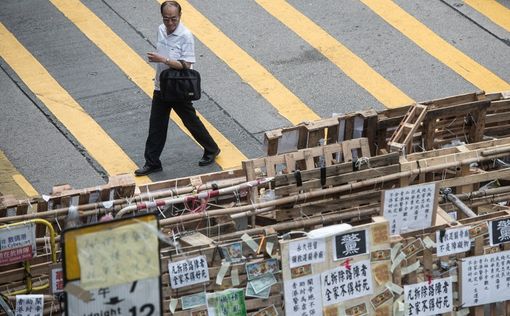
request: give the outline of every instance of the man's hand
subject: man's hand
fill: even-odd
[[[149,61],[152,62],[158,62],[165,63],[166,59],[165,57],[159,54],[152,52],[147,52],[147,56]]]

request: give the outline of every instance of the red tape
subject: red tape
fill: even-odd
[[[350,260],[352,259],[348,258],[343,264],[347,270],[350,270],[351,269]]]

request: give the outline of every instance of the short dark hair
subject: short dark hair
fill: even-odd
[[[167,6],[172,6],[177,8],[179,16],[181,13],[181,8],[180,4],[176,1],[165,1],[161,4],[160,11],[161,9],[161,14],[163,14],[163,9]]]

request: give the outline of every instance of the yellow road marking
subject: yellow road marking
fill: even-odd
[[[487,17],[493,22],[505,29],[506,31],[510,32],[510,9],[501,4],[494,0],[464,0],[464,2]]]
[[[95,44],[142,90],[151,98],[154,88],[153,80],[155,72],[154,68],[145,61],[118,36],[101,20],[83,4],[79,1],[75,0],[51,0],[51,2]],[[197,112],[197,114],[219,146],[223,153],[216,159],[216,163],[223,169],[228,169],[240,166],[242,160],[248,159],[235,146],[201,115]],[[178,116],[173,111],[170,118],[188,135],[192,137]]]
[[[402,9],[391,0],[360,0],[388,23],[403,34],[428,53],[453,70],[477,87],[487,92],[491,92],[502,91],[510,89],[510,85],[502,79],[478,63],[444,40],[423,24]]]
[[[62,87],[58,83],[37,60],[33,57],[4,25],[0,21],[0,55],[12,68],[28,87],[33,92],[84,147],[97,162],[111,175],[115,175],[123,173],[132,173],[137,166],[110,137]],[[138,177],[135,182],[140,185],[151,181],[149,177]]]
[[[392,108],[411,104],[416,102],[374,70],[364,61],[307,17],[283,0],[255,0],[259,5],[320,52],[348,76],[388,108]]]
[[[203,15],[186,1],[182,0],[178,3],[180,3],[184,12],[183,16],[184,24],[191,30],[193,34],[230,67],[248,84],[268,101],[279,113],[293,124],[298,124],[304,121],[313,121],[321,118],[315,113],[287,88],[282,84],[267,70],[224,34]],[[164,1],[159,0],[160,3]]]
[[[3,195],[7,195],[12,194],[16,199],[20,199],[26,197],[33,197],[39,195],[37,191],[33,187],[26,179],[23,175],[20,174],[0,149],[0,191]]]
[[[37,196],[39,195],[37,191],[35,189],[27,180],[23,175],[19,174],[18,174],[11,175],[13,179],[20,188],[25,192],[27,196]]]

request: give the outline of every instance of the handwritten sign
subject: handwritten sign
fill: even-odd
[[[435,213],[434,209],[436,198],[436,183],[429,183],[388,190],[384,191],[383,215],[390,223],[390,234],[394,235],[409,231],[427,228],[431,226]]]
[[[489,235],[490,245],[492,246],[504,243],[506,242],[510,242],[510,218],[495,220],[488,222],[489,231]]]
[[[15,312],[16,316],[43,316],[44,304],[44,295],[16,295],[16,307]]]
[[[175,289],[191,285],[210,281],[209,280],[209,274],[207,261],[204,255],[195,257],[174,262],[169,262],[168,266],[170,281],[170,285],[172,289]]]
[[[461,262],[461,281],[462,295],[461,302],[466,307],[479,305],[508,300],[510,299],[510,250],[491,254],[464,258]]]
[[[136,280],[159,276],[159,249],[157,233],[157,222],[148,223],[138,223],[119,227],[114,229],[81,235],[76,238],[81,274],[81,286],[85,289],[93,289],[131,282]]]
[[[285,315],[320,315],[320,311],[322,310],[321,287],[320,275],[318,274],[312,275],[285,281],[284,284],[285,311]]]
[[[416,316],[435,315],[449,312],[453,310],[452,289],[452,277],[432,280],[431,282],[425,282],[409,285],[404,285],[404,293],[405,315],[412,316],[410,315]]]
[[[326,248],[326,244],[324,239],[317,239],[313,240],[307,239],[300,239],[302,240],[293,241],[289,243],[289,260],[290,268],[294,268],[308,264],[317,263],[323,262],[325,260]]]
[[[335,260],[340,260],[345,258],[363,254],[366,254],[368,251],[368,244],[367,233],[366,229],[361,231],[350,232],[344,234],[336,235],[334,239],[334,248]]]
[[[470,227],[461,227],[459,228],[447,229],[443,231],[436,231],[436,242],[437,256],[446,256],[458,253],[469,251],[471,247],[471,240],[469,235],[469,231]]]
[[[373,293],[372,277],[371,272],[371,265],[369,260],[364,260],[350,265],[349,268],[343,266],[323,272],[321,275],[323,305],[326,306],[334,304],[351,299],[371,294]]]
[[[35,232],[35,227],[33,223],[26,223],[28,224],[17,225],[0,229],[0,265],[6,265],[31,259],[36,255]]]

